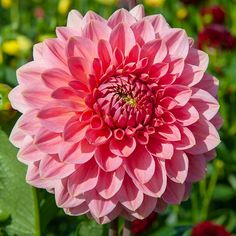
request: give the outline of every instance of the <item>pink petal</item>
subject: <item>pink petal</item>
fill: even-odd
[[[67,27],[71,27],[77,29],[81,28],[82,22],[83,17],[79,11],[75,10],[71,10],[68,15],[67,22]]]
[[[180,77],[176,80],[176,83],[184,85],[191,87],[197,84],[202,78],[204,74],[204,70],[203,72],[199,67],[193,65],[187,64],[186,65],[186,61],[184,67],[184,68],[182,73]]]
[[[109,147],[112,153],[118,156],[122,156],[127,157],[131,155],[134,150],[136,146],[136,143],[135,138],[134,138],[130,136],[123,136],[125,137],[121,140],[118,140],[114,138],[111,139]]]
[[[130,214],[135,217],[139,219],[144,219],[148,217],[154,210],[156,206],[157,202],[157,198],[155,198],[148,196],[144,195],[143,203],[142,204],[135,212],[131,212]]]
[[[98,44],[98,54],[100,59],[102,63],[103,70],[106,71],[106,70],[109,66],[111,61],[112,51],[111,45],[106,41],[104,40],[100,40]]]
[[[21,148],[17,155],[17,157],[21,162],[26,164],[28,165],[36,161],[38,161],[42,159],[47,158],[47,154],[40,151],[34,145],[32,140],[30,141],[29,139],[29,142],[25,143],[25,141],[23,147]]]
[[[165,202],[160,198],[161,199],[157,199],[157,204],[155,210],[155,212],[159,213],[163,213],[166,209],[168,205],[166,202]]]
[[[104,198],[105,199],[109,199],[115,195],[119,190],[120,189],[124,179],[125,171],[122,166],[120,168],[116,170],[113,172],[105,172],[101,170],[100,172],[99,179],[99,183],[96,187],[96,189],[100,196]]]
[[[142,45],[147,42],[155,39],[155,33],[152,25],[149,21],[145,20],[142,20],[132,25],[132,27],[131,27],[134,33],[136,41],[140,45]]]
[[[156,33],[161,34],[159,33],[167,32],[170,28],[169,24],[167,23],[165,19],[161,14],[156,14],[158,15],[152,15],[144,17],[144,19],[148,20],[153,25],[155,32]]]
[[[53,156],[48,156],[40,161],[39,167],[39,171],[40,175],[42,178],[51,179],[60,179],[64,178],[68,176],[75,171],[75,165],[71,164],[66,164],[62,162],[60,162],[58,157],[55,155]]]
[[[83,19],[83,27],[90,22],[94,20],[104,22],[102,23],[107,23],[107,21],[102,17],[96,13],[90,10],[85,14],[85,15]]]
[[[52,89],[54,90],[60,87],[65,86],[72,80],[71,76],[67,73],[61,69],[57,68],[52,68],[54,69],[49,69],[43,72],[42,75],[41,75],[44,82],[47,87]]]
[[[67,68],[66,61],[65,47],[64,43],[58,39],[46,39],[43,43],[43,55],[44,61],[46,58],[46,62],[50,65],[56,68],[61,68],[65,70],[66,72]]]
[[[91,190],[93,191],[88,192],[85,194],[87,203],[89,207],[91,214],[98,218],[102,217],[112,212],[116,206],[117,204],[117,200],[113,198],[106,200],[104,199],[100,196],[98,194],[95,190]]]
[[[194,136],[192,132],[186,127],[178,126],[179,129],[181,134],[181,140],[178,141],[174,143],[175,148],[178,150],[184,150],[188,149],[192,147],[196,144],[196,141]]]
[[[203,119],[199,120],[199,121],[188,127],[191,130],[195,137],[196,141],[196,145],[185,151],[191,154],[201,154],[209,151],[215,148],[220,142],[220,138],[218,133],[214,126],[208,121]]]
[[[58,183],[55,188],[55,197],[57,206],[64,208],[69,208],[79,206],[83,203],[85,202],[85,200],[83,196],[74,197],[69,194],[67,187],[67,179],[64,179]]]
[[[26,176],[26,182],[35,187],[39,188],[43,188],[50,189],[54,188],[54,186],[56,186],[59,180],[54,180],[46,179],[42,178],[39,174],[39,162],[34,162],[34,163],[28,166],[28,168]]]
[[[86,137],[89,143],[95,145],[100,145],[106,143],[110,138],[112,134],[111,130],[109,129],[111,128],[105,127],[99,130],[97,130],[89,129],[86,133]]]
[[[40,121],[37,116],[38,116],[38,114],[39,110],[31,110],[27,112],[26,112],[20,117],[18,121],[18,125],[19,129],[20,129],[26,133],[31,135],[35,135],[35,133],[37,133],[41,127]]]
[[[151,136],[148,143],[147,148],[150,153],[152,153],[153,156],[164,159],[170,159],[172,157],[174,150],[173,144],[169,143],[166,143],[162,141],[157,137],[154,136],[154,137]]]
[[[177,126],[176,125],[172,125],[168,124],[167,125],[163,125],[159,127],[158,126],[158,131],[157,131],[161,138],[169,142],[170,141],[177,141],[181,140],[181,134]]]
[[[189,169],[187,177],[187,181],[190,182],[196,182],[202,180],[205,176],[207,167],[206,163],[206,159],[205,159],[204,155],[193,155],[195,156],[189,155]]]
[[[194,105],[197,110],[198,110],[199,114],[204,116],[207,120],[211,120],[217,113],[219,109],[219,104],[217,100],[209,93],[208,92],[201,89],[193,88],[192,87],[193,94],[192,92],[192,96],[190,100],[191,104]]]
[[[187,103],[184,107],[178,108],[174,108],[172,111],[173,114],[178,122],[183,126],[188,126],[198,121],[199,117],[198,109],[195,108],[191,103]],[[191,102],[191,99],[190,100]]]
[[[11,103],[12,108],[19,111],[19,112],[23,113],[30,109],[29,105],[27,103],[22,95],[22,87],[18,85],[19,86],[17,86],[11,90],[9,94],[8,93],[8,97]]]
[[[82,203],[81,205],[69,208],[66,208],[64,209],[66,214],[74,216],[78,216],[86,214],[86,213],[90,211],[89,210],[88,206],[86,202]]]
[[[108,145],[105,144],[97,147],[95,153],[95,159],[100,168],[107,172],[108,171],[114,171],[120,167],[123,161],[123,160],[121,157],[117,156],[112,153],[111,152],[108,146]]]
[[[34,45],[33,48],[33,59],[36,60],[42,60],[43,58],[42,59],[43,51],[43,43],[38,43]]]
[[[68,60],[68,66],[70,71],[74,78],[78,80],[81,83],[86,86],[88,86],[88,75],[90,71],[90,69],[86,59],[81,57],[70,57]]]
[[[129,27],[136,22],[136,20],[127,10],[123,9],[118,9],[120,10],[115,11],[110,17],[108,20],[108,26],[112,27],[110,28],[115,28],[118,24],[123,23],[127,25]]]
[[[147,57],[150,65],[153,64],[159,63],[163,62],[163,61],[167,54],[167,48],[163,40],[158,39],[154,39],[154,40],[148,42],[142,46],[141,53],[141,58],[143,58]]]
[[[95,151],[95,147],[89,144],[86,139],[84,139],[79,142],[74,144],[74,143],[65,142],[61,144],[59,153],[59,157],[61,160],[62,161],[69,163],[77,164],[81,164],[85,163],[91,159],[94,155]]]
[[[78,142],[85,138],[86,133],[89,127],[88,123],[84,122],[80,122],[80,121],[79,117],[75,116],[74,116],[66,123],[63,134],[64,140],[68,142]]]
[[[81,37],[71,37],[67,45],[67,56],[70,57],[80,57],[86,59],[89,63],[93,63],[92,62],[97,56],[95,43],[89,39],[88,39]]]
[[[128,209],[132,211],[136,211],[141,205],[143,201],[143,194],[134,184],[131,179],[131,178],[126,175],[126,176],[121,187],[119,192],[117,194],[117,198],[118,198],[120,203]]]
[[[100,40],[109,40],[110,35],[111,33],[111,29],[106,23],[99,21],[94,20],[92,21],[91,21],[84,27],[82,35],[85,37],[86,37],[96,43]]]
[[[79,28],[62,27],[56,27],[56,34],[58,38],[66,42],[72,37],[77,36],[81,36],[81,28],[77,27]]]
[[[86,192],[90,190],[95,188],[98,182],[99,173],[99,169],[94,160],[93,159],[88,162],[84,163],[86,164],[79,165],[74,173],[68,177],[68,185],[67,185],[69,193],[73,196],[77,196]]]
[[[208,54],[202,51],[195,48],[191,48],[190,47],[189,52],[186,58],[186,63],[198,66],[202,71],[204,71],[206,70],[208,66],[209,60]]]
[[[177,183],[184,183],[184,182],[186,179],[188,172],[189,164],[187,155],[182,151],[178,151],[176,149],[171,159],[165,161],[165,164],[168,177],[173,181]]]
[[[124,55],[128,55],[130,51],[135,44],[135,39],[134,35],[132,31],[126,24],[122,23],[121,23],[115,27],[112,31],[110,36],[110,40],[109,40],[113,50],[114,50],[117,48],[119,48],[122,52]]]
[[[189,48],[188,38],[186,33],[184,30],[180,29],[170,29],[164,33],[163,38],[166,42],[169,53],[169,54],[174,56],[177,58],[183,58],[185,59],[188,54]]]
[[[183,199],[185,191],[185,185],[183,184],[173,182],[170,180],[168,180],[167,186],[166,190],[162,196],[162,198],[166,203],[171,204],[180,204]]]
[[[153,176],[150,180],[150,181],[144,184],[140,184],[135,182],[136,186],[145,194],[149,196],[154,197],[156,198],[161,197],[165,190],[167,185],[167,181],[166,170],[163,162],[156,160],[155,161],[155,171]]]
[[[136,18],[137,21],[143,20],[142,19],[145,15],[144,8],[142,4],[140,4],[136,6],[129,11],[129,12],[132,16]]]
[[[155,162],[151,154],[147,151],[143,145],[137,145],[136,149],[134,151],[129,157],[125,159],[125,167],[126,171],[131,178],[138,179],[136,180],[143,184],[148,182],[153,177],[155,170]]]
[[[177,101],[179,106],[184,106],[188,102],[191,97],[192,93],[192,90],[186,86],[178,85],[168,85],[164,90],[164,94],[165,98],[167,96],[174,98]]]
[[[218,89],[219,85],[219,81],[213,76],[205,73],[201,81],[197,84],[196,85],[195,87],[199,88],[206,91],[212,95],[213,97],[217,97]]]
[[[62,140],[62,138],[60,134],[52,132],[44,128],[41,128],[37,134],[36,134],[34,142],[38,149],[49,154],[54,154],[58,153],[59,147]]]

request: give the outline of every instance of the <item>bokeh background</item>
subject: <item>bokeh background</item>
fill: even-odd
[[[20,116],[11,107],[7,97],[8,93],[17,83],[15,70],[23,64],[31,60],[32,56],[32,45],[50,37],[55,37],[55,27],[65,25],[67,14],[70,9],[78,9],[83,15],[90,9],[107,18],[119,6],[115,0],[1,0],[0,5],[0,235],[16,236],[77,236],[94,235],[99,236],[106,235],[108,226],[100,226],[85,217],[70,217],[65,215],[63,211],[57,208],[53,196],[45,191],[32,188],[26,184],[24,179],[26,168],[16,160],[16,151],[8,141],[8,136],[16,120]],[[189,35],[195,39],[195,44],[200,48],[209,53],[210,59],[209,71],[219,79],[220,86],[219,90],[220,110],[224,120],[224,125],[220,132],[222,142],[217,150],[217,158],[209,164],[206,177],[203,181],[194,185],[190,199],[179,206],[170,206],[164,214],[158,216],[154,214],[143,222],[135,222],[132,226],[132,231],[138,235],[163,236],[191,235],[192,229],[198,222],[211,221],[220,225],[227,229],[230,235],[236,235],[236,49],[236,0],[145,0],[139,2],[145,5],[146,14],[163,14],[172,27],[180,27],[185,29]],[[224,236],[229,235],[221,233],[212,235]],[[124,224],[121,218],[120,227]]]

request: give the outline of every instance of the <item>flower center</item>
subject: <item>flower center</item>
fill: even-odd
[[[149,122],[152,116],[153,109],[153,105],[154,97],[148,86],[137,79],[131,77],[125,76],[112,77],[103,82],[98,88],[98,92],[96,93],[97,109],[102,116],[104,120],[109,126],[114,127],[124,128],[128,126],[135,127],[140,124],[145,125]]]

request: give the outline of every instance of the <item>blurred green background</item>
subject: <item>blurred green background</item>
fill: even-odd
[[[33,189],[24,182],[26,168],[16,160],[16,149],[12,147],[7,138],[19,114],[12,110],[7,97],[10,90],[17,84],[15,70],[32,58],[32,45],[50,37],[54,37],[55,27],[66,24],[66,17],[70,9],[77,9],[84,15],[90,8],[107,19],[118,6],[116,0],[1,0],[0,5],[0,146],[0,235],[34,236],[43,235],[47,236],[82,235],[98,236],[106,235],[108,226],[100,226],[84,217],[67,217],[62,210],[56,207],[53,196],[45,191]],[[236,24],[236,1],[230,0],[195,1],[191,0],[146,0],[139,2],[145,5],[146,14],[153,14],[162,13],[172,27],[180,27],[185,29],[189,36],[193,37],[197,45],[209,53],[210,57],[209,72],[216,76],[220,81],[219,96],[221,106],[220,110],[224,120],[224,125],[220,132],[222,142],[217,150],[217,158],[208,165],[207,177],[199,183],[194,185],[190,199],[179,206],[170,206],[165,213],[154,218],[146,231],[139,235],[163,236],[184,235],[190,235],[192,227],[199,222],[210,220],[224,226],[232,235],[236,235],[236,101],[236,52],[235,48]],[[120,225],[124,224],[121,219]]]

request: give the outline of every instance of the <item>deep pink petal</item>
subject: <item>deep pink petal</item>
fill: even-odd
[[[106,172],[101,170],[100,172],[99,179],[99,183],[96,187],[97,193],[98,191],[99,195],[105,199],[109,199],[115,195],[119,190],[121,187],[123,183],[125,172],[124,168],[122,167],[119,168],[113,172]]]
[[[103,144],[105,145],[98,146],[96,149],[95,154],[95,159],[97,163],[100,167],[102,169],[105,171],[114,171],[120,167],[123,162],[123,160],[121,157],[117,156],[112,153],[111,152],[107,144]]]
[[[73,196],[77,196],[86,192],[90,190],[95,188],[98,182],[99,170],[99,169],[94,160],[93,159],[83,164],[79,165],[76,169],[73,174],[68,177],[68,181],[67,185],[69,193]]]
[[[143,145],[137,145],[136,148],[132,154],[126,159],[125,160],[125,167],[128,174],[131,178],[135,178],[136,179],[141,183],[143,184],[148,182],[152,177],[155,171],[155,162],[151,154],[147,151]]]
[[[178,151],[176,149],[171,159],[165,161],[165,164],[168,177],[173,181],[179,183],[184,183],[184,182],[186,179],[188,172],[189,167],[189,163],[187,155],[182,151]]]

